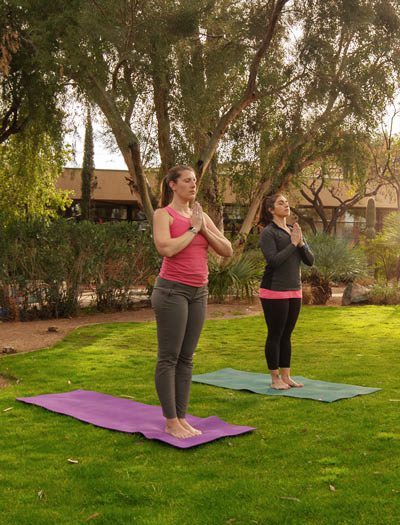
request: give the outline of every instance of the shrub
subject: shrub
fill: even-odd
[[[388,284],[384,285],[379,284],[375,284],[372,288],[369,293],[369,301],[371,304],[382,305],[389,305],[400,304],[400,287],[398,286]]]
[[[113,309],[128,309],[133,305],[135,292],[132,288],[140,285],[144,285],[149,288],[152,278],[158,271],[160,258],[155,249],[153,241],[148,231],[139,229],[136,224],[120,223],[107,223],[99,232],[99,238],[97,244],[97,258],[96,273],[93,275],[95,282],[97,308],[102,311]]]
[[[45,318],[74,315],[79,307],[79,300],[83,287],[90,286],[95,289],[98,308],[103,309],[116,308],[121,309],[128,308],[132,303],[132,287],[139,285],[147,285],[148,278],[158,270],[159,259],[149,232],[140,230],[136,223],[117,223],[95,224],[85,221],[77,223],[61,219],[52,223],[19,221],[0,230],[0,284],[2,291],[0,298],[0,306],[4,314],[12,318],[28,319],[36,317]]]
[[[400,212],[395,212],[390,214],[385,218],[383,228],[381,234],[372,240],[366,240],[364,244],[364,248],[374,270],[374,275],[378,280],[384,278],[387,283],[392,279],[400,280]]]
[[[247,252],[231,258],[227,264],[224,260],[221,261],[210,255],[209,266],[209,285],[208,283],[210,297],[221,302],[229,295],[233,295],[237,298],[252,298],[255,290],[259,284],[261,276],[263,272],[264,262],[261,253],[255,252]]]
[[[332,294],[331,285],[331,281],[346,282],[351,282],[357,278],[366,274],[367,270],[367,263],[365,255],[359,247],[351,247],[348,242],[344,239],[333,237],[323,233],[319,233],[308,238],[308,242],[315,257],[315,263],[313,267],[304,267],[303,272],[303,280],[311,284],[313,300],[313,304],[325,304]]]

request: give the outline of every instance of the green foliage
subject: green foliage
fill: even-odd
[[[13,136],[0,145],[0,221],[4,225],[19,219],[35,220],[39,218],[48,219],[56,217],[60,211],[66,208],[70,203],[69,192],[60,190],[55,187],[55,183],[62,173],[63,166],[69,157],[69,152],[63,148],[58,142],[54,142],[53,138],[31,124],[25,131]]]
[[[308,236],[307,240],[315,257],[315,263],[312,268],[308,267],[303,267],[303,274],[306,280],[317,274],[325,281],[351,282],[357,278],[365,275],[367,271],[367,263],[364,255],[361,249],[357,247],[352,247],[347,240],[321,233],[312,236]]]
[[[384,221],[382,232],[373,239],[370,239],[362,245],[369,259],[373,264],[375,276],[379,280],[385,279],[387,283],[395,277],[398,282],[400,278],[400,212],[393,212],[386,217]]]
[[[367,273],[367,263],[365,255],[361,249],[357,247],[351,247],[345,239],[334,237],[324,233],[320,233],[307,238],[315,257],[315,262],[313,267],[304,267],[303,274],[303,279],[311,284],[313,299],[313,304],[325,304],[331,295],[331,281],[344,282],[350,282]]]
[[[64,114],[60,104],[65,88],[59,71],[50,57],[56,41],[46,43],[47,49],[43,44],[43,34],[39,29],[32,10],[32,2],[23,1],[19,2],[11,1],[0,1],[0,70],[5,74],[0,74],[0,144],[34,124],[36,128],[54,140],[59,140],[62,133]],[[51,5],[48,1],[44,9]]]
[[[93,131],[90,108],[88,108],[86,122],[84,146],[84,153],[81,176],[81,214],[83,220],[91,220],[91,200],[92,192],[95,186],[94,173],[95,166],[94,165],[94,154]]]
[[[367,203],[366,214],[366,227],[365,234],[368,240],[369,239],[373,239],[376,235],[375,224],[376,226],[376,212],[375,201],[373,198],[369,198]]]
[[[14,222],[0,231],[0,244],[3,248],[0,254],[0,282],[3,288],[2,307],[9,309],[9,315],[23,319],[38,317],[45,318],[66,316],[75,314],[79,307],[79,299],[84,287],[89,287],[95,291],[97,299],[97,305],[100,310],[129,308],[133,303],[133,287],[140,285],[147,286],[149,278],[157,272],[159,261],[150,234],[146,231],[141,231],[135,223],[108,223],[99,225],[86,221],[76,223],[65,220],[59,220],[48,224],[42,221],[32,222]]]
[[[399,249],[400,245],[400,212],[393,212],[386,217],[384,221],[383,232],[383,237],[391,247],[395,249]]]
[[[388,283],[384,284],[375,283],[369,293],[369,303],[377,305],[396,305],[400,304],[400,287],[397,285],[392,285]]]
[[[144,285],[150,290],[160,265],[160,258],[154,247],[154,243],[149,231],[140,229],[136,223],[115,222],[117,223],[108,223],[97,229],[98,233],[96,250],[97,262],[92,278],[95,287],[97,308],[101,311],[127,309],[133,305],[135,292],[132,288],[139,285]]]
[[[397,248],[397,253],[387,241],[381,233],[373,239],[369,240],[362,245],[367,256],[376,279],[380,281],[384,280],[388,283],[396,274],[397,261],[399,252]]]
[[[238,256],[234,256],[227,264],[211,256],[209,263],[209,281],[208,285],[209,289],[210,297],[222,302],[226,299],[228,295],[233,295],[237,298],[252,298],[256,287],[258,285],[263,272],[264,264],[262,257],[258,252],[246,252]]]

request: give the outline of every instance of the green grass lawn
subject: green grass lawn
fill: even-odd
[[[156,352],[156,328],[154,323],[97,325],[78,329],[52,349],[0,358],[0,373],[20,381],[0,391],[0,524],[20,525],[105,524],[185,525],[354,524],[387,525],[400,523],[400,388],[400,307],[368,307],[354,308],[303,308],[294,336],[293,373],[316,379],[384,388],[381,392],[330,404],[291,398],[264,396],[196,384],[192,388],[190,412],[201,417],[216,415],[229,422],[258,427],[255,432],[238,437],[225,439],[190,450],[179,450],[143,437],[104,430],[39,408],[16,402],[15,397],[80,389],[91,389],[110,394],[133,396],[136,401],[157,404],[153,381]],[[265,371],[263,348],[266,329],[262,317],[207,321],[195,358],[195,373],[201,373],[227,367],[258,372]],[[77,459],[77,464],[68,463],[68,458]]]

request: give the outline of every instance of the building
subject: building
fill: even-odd
[[[127,170],[119,170],[97,169],[95,171],[96,186],[93,191],[92,201],[94,218],[100,222],[116,220],[144,220],[145,216],[140,209],[138,195],[128,186],[129,174]],[[71,207],[67,212],[67,216],[75,216],[78,218],[80,214],[80,209],[79,205],[81,197],[81,168],[69,168],[67,167],[57,182],[56,187],[63,190],[70,190],[73,203]]]
[[[96,185],[92,198],[94,218],[100,222],[116,220],[145,220],[145,216],[140,208],[138,195],[128,185],[129,175],[128,170],[95,169]],[[357,239],[365,224],[365,214],[368,198],[364,198],[352,206],[337,223],[333,231],[338,235],[353,239]],[[58,188],[72,191],[73,204],[66,214],[70,216],[80,217],[79,205],[81,194],[81,168],[67,168],[56,184]],[[397,210],[397,203],[395,191],[387,187],[380,189],[375,198],[377,217],[377,230],[381,228],[385,215]],[[235,194],[228,188],[225,192],[225,216],[227,228],[235,230],[241,221],[245,208],[236,203]],[[318,231],[322,229],[322,223],[313,207],[300,193],[297,188],[290,191],[289,199],[292,207],[295,207],[313,221]],[[325,214],[329,220],[339,203],[325,187],[320,194]],[[349,190],[338,177],[330,182],[335,188],[335,192],[341,199],[349,196]],[[156,185],[156,169],[151,174],[152,183]]]

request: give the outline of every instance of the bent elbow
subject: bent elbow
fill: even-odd
[[[173,257],[175,254],[171,248],[165,248],[163,251],[163,253],[161,255],[168,258]]]
[[[276,261],[272,259],[266,259],[266,263],[269,268],[274,269],[278,266],[276,263]]]
[[[172,257],[173,255],[171,248],[170,248],[167,246],[162,245],[158,244],[159,245],[156,245],[157,252],[158,252],[160,256],[165,257]]]
[[[220,247],[217,249],[215,249],[216,253],[221,256],[227,258],[229,258],[233,256],[233,249],[231,245],[227,246]]]

